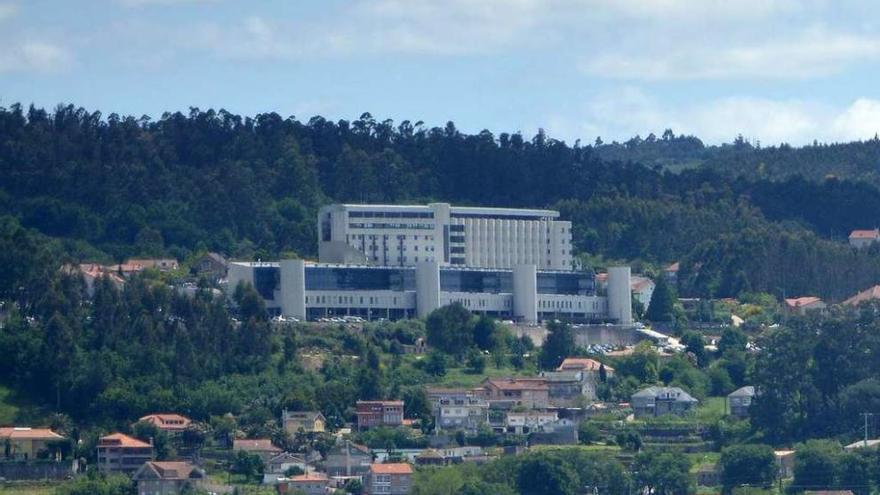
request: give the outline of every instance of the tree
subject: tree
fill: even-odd
[[[520,493],[531,495],[572,495],[577,493],[576,477],[574,472],[569,467],[546,455],[537,454],[526,457],[519,466],[516,474],[517,486]]]
[[[717,346],[719,355],[724,356],[731,352],[745,352],[748,340],[744,332],[737,328],[733,327],[728,327],[723,330],[722,334]]]
[[[437,309],[428,315],[426,323],[427,341],[429,345],[447,353],[459,356],[467,349],[473,345],[473,325],[471,313],[458,302]]]
[[[602,438],[601,432],[596,425],[588,420],[584,420],[579,423],[578,430],[578,441],[582,444],[590,444],[595,442]]]
[[[681,342],[686,348],[686,352],[693,354],[697,361],[698,366],[702,367],[706,365],[708,361],[708,356],[705,350],[705,343],[701,334],[692,331],[688,331],[683,334],[681,338]]]
[[[764,487],[771,486],[776,477],[777,468],[773,448],[767,445],[754,444],[756,445],[734,445],[723,450],[720,460],[721,480],[725,493],[730,493],[734,487],[741,485]]]
[[[239,451],[233,462],[231,472],[241,475],[250,480],[257,480],[262,476],[264,469],[264,465],[262,459],[258,455],[248,453],[244,451]]]
[[[803,444],[796,446],[795,452],[793,488],[801,490],[817,490],[830,489],[835,486],[835,475],[838,461],[841,451],[839,444],[826,440],[810,440]]]
[[[174,456],[174,452],[170,440],[167,433],[161,430],[155,424],[145,421],[139,421],[133,427],[133,435],[137,438],[145,442],[153,444],[156,454],[157,460],[167,460]]]
[[[494,319],[486,315],[481,315],[474,325],[474,333],[473,340],[477,347],[482,350],[492,351],[498,346],[496,324]]]
[[[637,455],[633,463],[634,481],[640,492],[661,495],[678,495],[692,493],[694,481],[690,473],[690,462],[684,454],[667,452],[645,452]]]
[[[540,355],[540,364],[543,369],[554,369],[567,357],[572,355],[575,350],[575,345],[574,334],[569,324],[564,322],[552,321],[547,326],[548,333],[543,344]]]
[[[436,350],[429,353],[425,362],[424,368],[427,373],[434,376],[442,376],[446,374],[446,356],[442,353]]]
[[[466,355],[466,362],[469,372],[475,374],[481,374],[484,372],[486,365],[486,357],[478,348],[471,348]]]
[[[648,320],[658,322],[666,322],[674,320],[674,309],[676,298],[673,290],[668,284],[665,277],[659,277],[658,279],[647,310],[645,316]]]

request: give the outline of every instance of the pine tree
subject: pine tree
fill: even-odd
[[[670,321],[674,319],[674,308],[676,297],[671,287],[670,288],[664,277],[660,277],[657,282],[656,286],[651,298],[648,309],[645,315],[648,320],[660,322]]]

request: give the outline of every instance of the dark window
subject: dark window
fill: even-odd
[[[450,242],[453,243],[464,243],[465,241],[465,237],[463,236],[450,236]]]
[[[415,290],[415,273],[413,269],[388,268],[347,268],[325,267],[305,267],[305,280],[306,290]]]
[[[452,232],[464,232],[465,230],[465,225],[459,224],[454,224],[449,226],[449,230]]]
[[[465,250],[465,248],[460,246],[454,246],[450,248],[450,253],[453,254],[464,254]]]
[[[263,266],[261,267],[255,267],[253,272],[254,278],[254,287],[263,298],[271,300],[274,299],[274,291],[278,286],[280,279],[279,267],[273,267]]]

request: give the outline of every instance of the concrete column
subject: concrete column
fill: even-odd
[[[288,317],[294,317],[303,320],[306,318],[305,297],[305,284],[304,261],[300,259],[284,260],[280,261],[280,275],[281,299],[280,303],[282,315]]]
[[[431,312],[440,307],[440,283],[439,264],[435,261],[429,261],[416,263],[416,302],[417,316],[420,318],[426,318]]]
[[[538,319],[537,316],[537,296],[536,265],[532,264],[525,264],[513,267],[513,311],[514,317],[521,320],[526,323],[536,323]]]
[[[626,325],[632,323],[631,275],[629,266],[608,267],[607,297],[609,318],[617,320],[617,324]]]

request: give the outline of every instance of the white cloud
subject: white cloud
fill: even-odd
[[[815,139],[824,142],[838,142],[872,138],[880,129],[880,101],[860,97],[848,105],[835,106],[815,101],[774,99],[736,96],[678,105],[664,104],[637,88],[625,87],[595,97],[577,109],[579,117],[573,118],[557,115],[550,116],[544,120],[550,135],[570,140],[579,139],[590,141],[600,135],[607,142],[614,140],[622,141],[638,134],[644,137],[651,131],[658,135],[666,128],[671,128],[678,134],[692,134],[711,144],[730,142],[739,134],[754,142],[759,141],[766,146],[785,142],[794,145],[810,143]]]
[[[56,72],[66,68],[72,63],[72,54],[64,48],[51,43],[39,41],[32,41],[0,48],[0,73],[7,72]]]
[[[18,10],[18,5],[11,3],[0,3],[0,21],[3,21],[7,19],[11,18],[17,14]]]
[[[696,44],[680,50],[667,50],[637,55],[613,53],[600,56],[583,64],[584,70],[593,76],[641,80],[678,80],[701,79],[756,78],[806,78],[832,74],[855,62],[880,59],[880,37],[872,37],[830,33],[814,30],[794,39],[735,46],[709,47]]]

